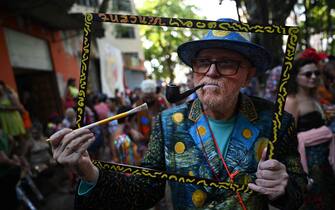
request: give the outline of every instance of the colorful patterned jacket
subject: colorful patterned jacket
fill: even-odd
[[[214,144],[206,116],[202,113],[201,102],[197,100],[163,111],[155,122],[148,151],[141,166],[186,175],[212,179],[217,177],[221,181],[229,182],[229,178],[224,169]],[[241,94],[239,99],[239,103],[235,126],[230,139],[225,160],[230,172],[240,171],[233,180],[238,184],[246,184],[255,180],[255,174],[262,151],[266,146],[271,134],[272,126],[273,104],[262,99],[256,98],[251,98]],[[101,170],[96,186],[85,196],[76,196],[76,209],[146,209],[152,206],[164,196],[165,182],[137,176],[129,176],[114,172]],[[301,166],[297,148],[296,135],[293,118],[285,112],[282,122],[278,142],[275,146],[275,153],[274,158],[286,165],[289,179],[285,194],[276,200],[270,203],[281,209],[298,209],[302,202],[303,194],[307,182]],[[236,197],[236,193],[230,190],[206,187],[169,181],[174,209],[242,209]],[[252,193],[240,193],[248,210],[257,210],[268,209],[269,200],[263,195],[254,192]]]

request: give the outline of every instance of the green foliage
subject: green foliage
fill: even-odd
[[[335,0],[235,0],[235,1],[240,9],[244,13],[239,15],[246,15],[249,23],[255,23],[266,24],[271,23],[273,24],[284,25],[288,16],[294,11],[296,15],[295,20],[300,27],[301,31],[298,48],[298,51],[302,50],[307,47],[317,47],[315,46],[310,46],[310,37],[315,34],[322,34],[323,43],[327,42],[326,44],[328,53],[335,54],[335,41],[334,37],[335,31]],[[274,60],[277,65],[282,57],[281,47],[283,42],[282,39],[271,42],[267,42],[267,39],[261,39],[256,40],[273,54]],[[263,35],[257,35],[260,37]]]
[[[239,15],[247,17],[247,22],[253,24],[260,24],[264,25],[269,24],[284,25],[287,18],[290,14],[297,0],[235,0],[237,6],[243,13]],[[259,34],[255,33],[252,37],[252,41],[263,46],[271,53],[272,57],[272,67],[276,66],[282,63],[284,53],[282,48],[283,44],[283,36],[279,35]]]
[[[177,47],[184,42],[196,39],[202,36],[205,32],[200,30],[196,30],[186,29],[151,26],[141,26],[140,30],[141,34],[144,39],[145,59],[151,62],[151,65],[154,70],[153,73],[156,79],[169,78],[173,81],[174,77],[173,72],[177,63],[180,63],[176,53]],[[204,19],[203,17],[199,17],[196,13],[197,8],[192,5],[186,5],[182,0],[146,0],[142,8],[138,8],[139,15],[150,16],[154,16],[174,18]]]
[[[311,34],[314,34],[326,31],[328,26],[328,16],[329,14],[332,19],[333,22],[335,19],[335,12],[327,14],[332,8],[335,9],[334,5],[328,0],[322,0],[316,1],[306,0],[305,5],[301,2],[296,5],[296,6],[300,8],[300,11],[302,7],[305,12],[306,15],[306,9],[307,11],[308,25],[309,25]],[[307,22],[302,20],[301,24],[303,25]]]
[[[316,34],[322,34],[322,38],[327,41],[327,49],[328,53],[335,54],[335,41],[333,37],[335,30],[335,0],[305,0],[296,5],[300,10],[304,10],[305,16],[306,14],[306,19],[299,24],[304,30],[302,31],[303,35],[302,43],[307,47],[309,47],[310,36]]]

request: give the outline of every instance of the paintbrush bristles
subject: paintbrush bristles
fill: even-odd
[[[130,114],[136,113],[144,110],[146,110],[148,109],[148,107],[146,103],[145,103],[141,105],[137,107],[136,107],[133,109],[128,111],[129,115]]]

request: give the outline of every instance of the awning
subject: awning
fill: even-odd
[[[82,29],[83,23],[83,14],[68,14],[69,9],[71,8],[75,1],[76,0],[61,0],[63,1],[55,0],[1,0],[0,5],[1,10],[5,11],[8,15],[13,16],[17,16],[28,17],[45,27],[54,30],[61,30]]]

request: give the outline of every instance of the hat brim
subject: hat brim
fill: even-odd
[[[221,48],[231,50],[236,52],[242,55],[249,60],[254,67],[256,67],[256,74],[258,75],[263,73],[269,69],[271,64],[271,56],[267,50],[260,46],[252,43],[228,40],[218,40],[213,39],[209,40],[198,40],[185,43],[179,46],[177,50],[179,58],[188,66],[192,67],[191,61],[194,59],[201,50],[213,48]]]

